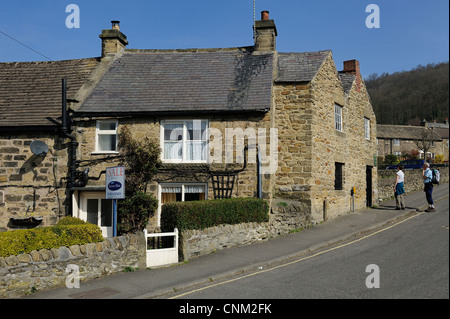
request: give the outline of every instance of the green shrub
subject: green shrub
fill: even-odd
[[[78,218],[69,216],[67,216],[62,218],[61,218],[57,224],[58,225],[75,225],[86,224],[86,222]]]
[[[267,222],[269,219],[269,209],[268,205],[264,200],[255,198],[235,198],[229,199],[198,201],[180,202],[168,203],[162,206],[161,219],[161,229],[165,232],[171,232],[177,227],[179,231],[190,229],[203,229],[223,224],[235,224],[253,222]]]
[[[87,224],[69,225],[59,225],[50,227],[46,227],[22,230],[15,230],[0,233],[0,257],[6,257],[12,255],[16,255],[24,253],[28,253],[34,250],[57,248],[64,246],[79,245],[96,242],[103,241],[103,237],[100,228],[96,225],[85,223]]]
[[[146,194],[142,192],[137,192],[136,194],[128,196],[124,199],[119,201],[118,206],[118,224],[117,226],[119,234],[135,231],[142,231],[147,225],[149,218],[153,216],[158,207],[158,200],[151,194]]]

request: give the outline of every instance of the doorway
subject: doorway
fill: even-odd
[[[366,207],[371,207],[373,206],[373,202],[372,193],[373,193],[372,176],[373,167],[371,166],[366,166]]]
[[[105,192],[93,192],[91,193],[85,192],[81,194],[79,214],[79,218],[92,224],[99,226],[102,232],[103,237],[113,237],[113,202],[109,199],[105,199]]]

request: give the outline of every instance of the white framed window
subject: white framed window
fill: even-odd
[[[208,158],[208,120],[183,120],[177,121],[171,120],[161,121],[161,137],[162,161],[168,163],[206,163]]]
[[[95,153],[117,153],[118,151],[117,147],[118,139],[118,120],[98,120],[96,124],[96,136]]]
[[[393,146],[400,146],[400,139],[393,139]]]
[[[370,121],[369,119],[365,117],[364,120],[365,134],[365,138],[366,140],[370,140]]]
[[[159,201],[158,216],[158,227],[160,224],[161,206],[167,203],[176,202],[206,200],[208,196],[208,183],[159,183],[158,197]]]
[[[335,129],[341,132],[343,131],[343,127],[342,112],[343,107],[337,104],[335,104]]]

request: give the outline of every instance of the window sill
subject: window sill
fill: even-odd
[[[91,155],[117,155],[120,153],[117,151],[98,151],[94,152],[91,152]]]

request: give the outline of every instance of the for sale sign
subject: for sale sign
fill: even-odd
[[[125,167],[123,166],[116,167],[106,168],[106,199],[125,199]]]

